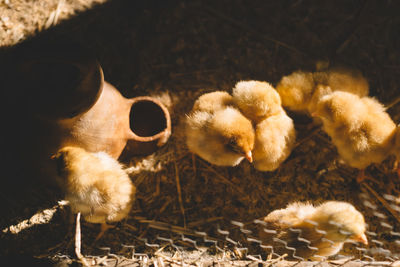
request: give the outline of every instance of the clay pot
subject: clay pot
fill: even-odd
[[[92,152],[105,151],[115,158],[119,158],[125,147],[124,158],[130,157],[134,155],[143,155],[153,152],[159,147],[166,143],[171,133],[171,124],[169,112],[164,105],[157,100],[147,96],[136,97],[130,99],[123,97],[116,88],[104,80],[102,69],[95,59],[87,57],[82,60],[76,57],[68,60],[51,57],[34,59],[23,62],[19,69],[21,79],[25,83],[19,86],[20,92],[25,92],[25,99],[28,99],[24,105],[26,109],[20,117],[20,153],[26,162],[31,163],[31,167],[48,176],[55,176],[55,165],[49,158],[60,148],[67,145],[78,146]]]
[[[122,96],[116,88],[107,82],[104,82],[99,97],[94,105],[87,111],[69,119],[61,119],[56,122],[63,129],[64,137],[60,146],[72,145],[76,145],[84,148],[89,151],[104,151],[118,159],[124,149],[124,158],[136,155],[145,155],[153,152],[159,147],[166,143],[171,133],[171,125],[169,113],[165,106],[160,102],[152,97],[144,96],[128,99]]]

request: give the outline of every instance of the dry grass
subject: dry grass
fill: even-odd
[[[266,215],[271,210],[285,206],[288,202],[308,200],[317,202],[330,199],[350,201],[365,214],[371,243],[366,252],[353,245],[346,245],[343,254],[366,260],[372,258],[388,260],[379,253],[380,249],[399,251],[398,238],[392,232],[400,232],[399,210],[387,210],[395,204],[400,191],[400,182],[392,171],[393,159],[389,158],[381,165],[368,168],[367,173],[380,182],[376,184],[369,181],[367,187],[359,186],[355,181],[356,171],[339,163],[335,149],[326,135],[316,128],[309,118],[298,114],[290,114],[295,122],[299,137],[297,147],[276,172],[257,172],[247,161],[234,168],[216,167],[190,154],[185,145],[182,123],[194,100],[202,93],[214,90],[231,90],[233,84],[240,79],[259,79],[276,83],[281,76],[297,68],[313,68],[316,61],[321,58],[354,66],[362,70],[370,81],[372,94],[385,103],[389,103],[398,96],[400,57],[396,36],[400,20],[392,11],[398,3],[376,3],[372,1],[340,1],[324,5],[317,1],[259,1],[248,3],[241,1],[199,2],[185,3],[181,2],[141,4],[127,1],[112,1],[85,13],[91,6],[104,2],[100,0],[60,1],[0,1],[0,44],[4,46],[13,44],[48,28],[54,29],[85,43],[96,53],[104,69],[106,78],[128,96],[144,94],[157,96],[168,105],[172,115],[173,133],[168,143],[153,155],[133,158],[127,163],[134,171],[131,177],[138,189],[137,200],[129,217],[97,242],[92,243],[98,231],[97,226],[82,222],[82,253],[104,262],[128,259],[146,264],[174,264],[217,261],[233,264],[231,260],[244,260],[246,254],[237,248],[249,247],[248,255],[258,254],[268,256],[257,244],[246,241],[246,235],[232,221],[242,222],[251,230],[253,220]],[[60,211],[46,224],[23,230],[18,234],[4,234],[0,237],[7,246],[1,253],[9,254],[17,252],[31,254],[37,257],[74,257],[73,230],[65,212]],[[8,195],[0,195],[9,203],[7,216],[0,221],[3,229],[29,218],[38,211],[53,207],[59,196],[43,185],[26,191],[26,199],[10,199]],[[400,122],[399,105],[394,105],[389,111],[395,121]],[[214,243],[204,242],[204,232]],[[79,16],[66,23],[60,23],[82,12]],[[384,195],[395,197],[389,201]],[[271,265],[277,257],[266,263]],[[188,253],[179,251],[182,246]]]
[[[27,38],[32,36],[36,33],[47,29],[60,23],[60,22],[72,17],[81,11],[87,10],[97,4],[100,4],[106,2],[106,0],[79,0],[75,1],[71,0],[55,0],[37,1],[15,0],[4,0],[0,2],[1,17],[0,20],[0,45],[12,45]]]

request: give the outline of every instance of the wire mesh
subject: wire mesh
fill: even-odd
[[[95,265],[112,264],[116,266],[127,266],[131,264],[137,264],[141,266],[167,266],[171,265],[180,266],[206,266],[218,264],[222,266],[230,265],[269,266],[400,266],[400,231],[399,223],[393,215],[398,216],[400,212],[400,198],[385,193],[378,201],[366,186],[360,196],[363,205],[357,208],[363,213],[370,213],[374,215],[373,220],[366,221],[367,227],[366,235],[368,240],[368,245],[352,242],[345,243],[342,250],[342,244],[338,244],[327,238],[327,232],[320,229],[319,223],[314,221],[307,221],[308,225],[312,225],[310,229],[319,235],[317,239],[307,239],[310,233],[295,227],[290,227],[286,230],[291,234],[283,235],[281,230],[270,226],[261,218],[246,222],[232,220],[219,222],[208,232],[173,225],[159,221],[136,218],[139,223],[147,225],[148,230],[145,236],[137,236],[129,243],[121,245],[121,251],[115,252],[109,247],[100,247],[101,253],[97,256],[86,256],[91,259]],[[330,257],[319,256],[318,252],[323,247],[338,250],[338,253]],[[350,233],[337,224],[338,231],[345,235]],[[382,209],[382,205],[390,207],[389,215]],[[264,238],[260,236],[261,231],[270,238]]]

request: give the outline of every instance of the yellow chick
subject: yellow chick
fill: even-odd
[[[312,113],[315,109],[316,105],[321,97],[332,92],[339,91],[349,92],[362,97],[369,95],[369,86],[367,81],[360,71],[353,69],[342,67],[337,67],[322,71],[314,72],[315,73],[309,72],[297,71],[289,75],[283,77],[278,84],[276,88],[281,97],[283,105],[294,111],[299,111]]]
[[[365,234],[366,226],[363,215],[358,211],[350,203],[338,201],[328,201],[317,206],[307,203],[296,202],[288,205],[285,209],[276,210],[270,213],[264,218],[265,226],[260,229],[260,237],[263,243],[273,245],[274,251],[280,254],[287,253],[290,258],[300,259],[323,260],[327,257],[337,254],[342,248],[345,242],[360,242],[367,245],[368,241]]]
[[[278,93],[269,83],[265,82],[251,80],[249,81],[241,81],[236,84],[232,91],[233,100],[236,105],[245,116],[255,123],[257,123],[261,121],[267,117],[281,112],[281,99]]]
[[[362,97],[346,92],[337,91],[322,97],[312,115],[322,119],[324,131],[330,136],[333,143],[336,147],[339,155],[344,162],[350,166],[361,170],[357,180],[360,182],[365,178],[364,169],[369,165],[373,163],[380,163],[391,154],[395,143],[396,125],[385,111],[385,107],[375,99],[368,97]]]
[[[272,171],[278,168],[283,161],[289,156],[295,144],[296,134],[294,124],[291,118],[287,115],[285,111],[281,108],[280,112],[274,115],[268,117],[256,125],[255,136],[255,143],[253,153],[253,161],[255,169],[262,171]]]
[[[211,113],[214,113],[215,111],[223,109],[229,106],[233,106],[233,100],[232,96],[228,93],[224,91],[215,91],[213,92],[204,94],[199,97],[195,102],[193,106],[192,110],[203,111]]]
[[[312,113],[315,109],[318,102],[323,96],[335,91],[339,91],[348,92],[356,95],[361,97],[368,96],[369,92],[369,85],[367,81],[360,71],[353,69],[341,67],[339,68],[333,68],[326,71],[317,72],[313,73],[314,80],[316,85],[313,95],[308,106],[309,113]]]
[[[276,89],[280,96],[283,106],[288,108],[293,111],[299,111],[303,112],[307,110],[310,100],[314,91],[315,84],[313,74],[310,72],[306,72],[298,70],[288,75],[283,77],[277,84]]]
[[[245,158],[252,163],[252,150],[254,146],[254,130],[251,122],[239,112],[239,111],[226,103],[230,103],[229,98],[225,93],[217,92],[213,92],[202,96],[196,101],[192,110],[186,117],[186,142],[189,149],[192,153],[196,154],[205,160],[213,164],[223,166],[233,166],[237,165]],[[212,99],[202,104],[201,100]]]
[[[86,221],[93,223],[98,223],[102,224],[102,230],[96,239],[100,238],[104,233],[108,227],[107,223],[119,221],[128,216],[130,210],[135,197],[136,189],[128,175],[123,169],[119,162],[104,152],[91,153],[81,148],[68,146],[59,150],[53,157],[56,162],[59,174],[63,179],[65,190],[65,198],[69,201],[72,212],[76,213],[80,212]]]
[[[330,87],[335,91],[343,91],[355,94],[361,97],[369,95],[369,85],[366,79],[359,70],[349,68],[345,67],[336,67],[327,70],[313,73],[314,80],[316,84],[328,85]]]

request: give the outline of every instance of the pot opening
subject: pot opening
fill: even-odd
[[[149,100],[142,100],[133,104],[130,111],[130,127],[133,132],[137,135],[141,137],[148,137],[153,136],[163,131],[167,128],[167,123],[166,116],[163,110],[160,106],[153,102]]]

